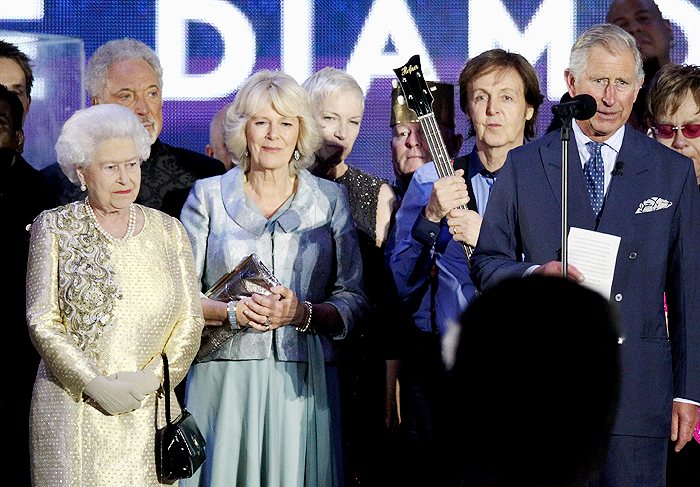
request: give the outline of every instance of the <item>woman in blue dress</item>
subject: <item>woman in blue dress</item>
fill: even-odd
[[[337,377],[333,341],[343,339],[368,306],[362,290],[362,268],[358,243],[345,191],[340,185],[314,177],[304,169],[312,163],[321,138],[306,93],[290,76],[280,72],[260,71],[251,76],[239,91],[225,118],[226,143],[238,165],[226,174],[196,182],[180,217],[190,237],[203,290],[207,290],[248,255],[254,253],[281,283],[267,296],[259,295],[227,303],[201,299],[208,326],[229,326],[236,331],[228,341],[191,367],[187,384],[187,407],[195,415],[207,440],[207,463],[183,486],[341,486],[340,440],[337,435]]]

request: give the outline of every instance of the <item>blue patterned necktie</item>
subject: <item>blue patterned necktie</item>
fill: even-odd
[[[604,144],[599,142],[595,142],[591,141],[586,144],[591,156],[584,166],[584,172],[586,179],[590,199],[592,208],[597,219],[603,204],[604,198],[604,164],[601,149]]]

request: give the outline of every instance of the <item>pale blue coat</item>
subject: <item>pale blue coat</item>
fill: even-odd
[[[225,174],[197,181],[192,190],[182,211],[181,220],[189,234],[202,291],[207,290],[251,253],[255,253],[281,283],[295,292],[299,300],[314,303],[329,303],[336,307],[344,324],[344,330],[333,339],[342,339],[368,308],[362,285],[362,260],[345,190],[341,185],[315,177],[304,169],[298,176],[298,188],[288,209],[271,226],[261,213],[248,207],[243,187],[244,173],[237,167]],[[284,326],[271,333],[263,333],[250,329],[243,329],[208,358],[220,360],[264,359],[269,358],[274,338],[278,360],[307,362],[306,335],[298,333],[293,326]],[[321,336],[325,360],[334,361],[334,355],[329,338]]]

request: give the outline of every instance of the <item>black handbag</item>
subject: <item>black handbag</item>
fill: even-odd
[[[163,428],[156,430],[155,447],[155,458],[158,477],[161,483],[171,484],[180,479],[191,477],[206,459],[205,446],[205,441],[192,414],[183,407],[180,415],[173,423],[170,413],[170,391],[169,370],[167,356],[163,352],[164,374],[165,406],[166,424]]]

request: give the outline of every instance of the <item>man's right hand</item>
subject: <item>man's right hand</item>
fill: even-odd
[[[535,268],[532,272],[532,274],[557,277],[562,277],[562,262],[558,261],[552,261]],[[575,267],[567,263],[567,278],[576,282],[583,282],[585,279],[582,273]]]
[[[429,201],[424,211],[425,217],[429,220],[435,222],[439,222],[447,215],[449,211],[460,206],[466,206],[470,199],[468,194],[466,182],[463,177],[464,170],[458,169],[453,176],[449,176],[438,179],[433,185]]]

